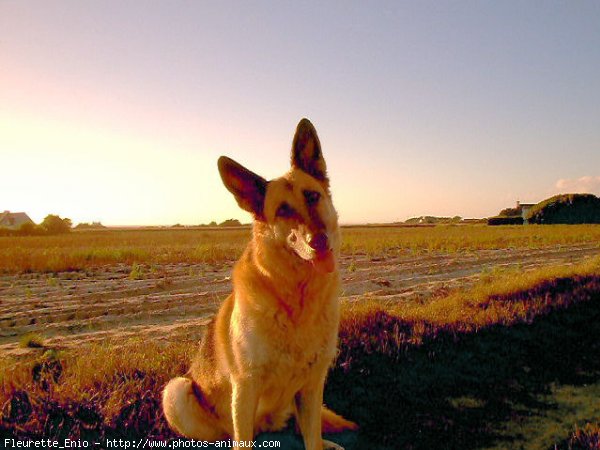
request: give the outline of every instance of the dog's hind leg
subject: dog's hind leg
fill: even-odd
[[[226,433],[220,428],[216,414],[210,407],[205,399],[199,386],[190,379],[181,377],[177,377],[169,381],[163,391],[162,397],[164,414],[170,426],[176,431],[184,436],[194,439],[212,442],[226,437]]]

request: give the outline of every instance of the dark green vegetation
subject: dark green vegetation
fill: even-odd
[[[218,225],[218,226],[223,227],[238,227],[242,226],[242,225],[239,220],[235,219],[227,219]]]
[[[492,217],[487,220],[487,225],[521,225],[525,222],[521,216],[495,216],[497,217]]]
[[[547,199],[533,206],[527,213],[525,218],[529,224],[596,224],[600,223],[600,198],[590,194],[560,194]],[[491,217],[487,220],[488,225],[519,225],[524,223],[522,216],[522,208],[518,206],[515,208],[507,208],[501,211],[497,216]]]
[[[537,204],[528,213],[527,218],[530,223],[543,224],[571,224],[594,223],[600,223],[600,198],[590,194],[563,194],[552,197]]]
[[[522,207],[518,202],[516,208],[506,208],[500,211],[498,215],[491,217],[487,219],[487,225],[524,225],[524,220],[522,214]]]
[[[340,355],[327,381],[325,401],[332,408],[360,424],[361,431],[332,437],[349,449],[425,449],[532,448],[595,448],[599,428],[584,423],[597,423],[600,407],[595,401],[600,391],[600,278],[596,273],[549,279],[523,290],[481,298],[466,296],[442,298],[430,306],[417,306],[405,313],[382,310],[372,305],[364,309],[345,311],[340,332]],[[127,352],[107,349],[86,357],[69,357],[43,347],[35,360],[14,369],[0,381],[0,438],[34,436],[61,439],[145,438],[170,439],[175,435],[168,430],[160,411],[160,389],[173,374],[184,372],[196,338],[191,337],[189,342],[158,348],[155,343],[133,344]],[[574,422],[554,424],[550,433],[540,434],[540,422],[558,413],[557,390],[579,392],[592,397],[583,417],[578,417],[580,429],[573,429]],[[281,439],[285,449],[302,449],[299,438],[289,432],[265,435],[261,439]],[[444,313],[446,307],[462,311],[455,318]]]
[[[73,228],[80,230],[93,230],[106,229],[106,226],[102,225],[102,223],[100,222],[94,222],[90,223],[82,222],[83,223],[79,223]]]
[[[501,212],[497,216],[504,217],[512,217],[521,216],[522,214],[522,208],[519,203],[518,206],[514,208],[506,208],[500,211]]]

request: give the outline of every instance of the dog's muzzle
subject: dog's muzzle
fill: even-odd
[[[320,232],[311,237],[309,244],[310,247],[315,250],[316,254],[310,261],[317,272],[325,274],[333,272],[335,269],[335,257],[333,251],[329,245],[329,240],[327,234],[323,232]]]
[[[321,232],[312,236],[309,242],[310,247],[314,249],[318,253],[322,253],[326,252],[329,248],[329,241],[328,237],[326,233]]]

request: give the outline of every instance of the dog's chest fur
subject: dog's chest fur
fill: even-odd
[[[271,311],[271,316],[267,322],[271,324],[268,328],[254,329],[255,334],[248,341],[254,341],[248,359],[254,363],[251,370],[262,378],[259,411],[270,411],[285,410],[290,404],[295,393],[314,378],[318,379],[329,366],[334,358],[337,346],[337,331],[339,319],[339,309],[337,295],[326,289],[320,294],[310,293],[310,304],[305,303],[302,310],[290,314],[281,308]]]
[[[248,369],[258,372],[268,380],[277,380],[278,384],[293,383],[294,379],[306,379],[307,374],[316,367],[328,366],[335,355],[337,340],[337,331],[339,319],[338,280],[333,275],[330,279],[313,280],[303,283],[292,284],[289,289],[267,292],[262,291],[260,297],[253,298],[251,302],[234,309],[232,318],[241,326],[235,328],[242,331],[243,335],[236,339],[249,364]],[[252,308],[251,314],[246,308]]]
[[[272,347],[273,354],[277,355],[277,365],[285,372],[292,372],[309,370],[312,366],[324,359],[331,360],[334,354],[336,346],[336,333],[329,331],[337,329],[339,319],[337,302],[337,298],[329,298],[325,295],[310,295],[300,311],[294,310],[291,315],[286,311],[279,310],[275,315],[273,325],[273,335],[277,335],[279,339],[270,339],[266,344]]]

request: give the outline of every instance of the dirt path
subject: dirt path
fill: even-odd
[[[219,266],[179,264],[143,269],[137,280],[130,277],[131,266],[113,266],[93,271],[60,273],[55,276],[32,274],[5,276],[0,277],[0,354],[27,352],[19,346],[18,341],[25,333],[34,332],[45,336],[49,344],[68,347],[88,342],[109,340],[132,336],[170,339],[176,335],[201,336],[201,331],[230,289],[230,275],[233,261]],[[600,253],[597,245],[587,244],[567,247],[555,246],[537,250],[522,249],[484,250],[464,253],[419,255],[408,254],[391,257],[370,257],[364,254],[342,255],[341,262],[343,284],[342,301],[357,301],[365,296],[384,301],[408,301],[426,298],[438,292],[472,284],[485,272],[517,267],[524,271],[545,265],[571,264]]]

